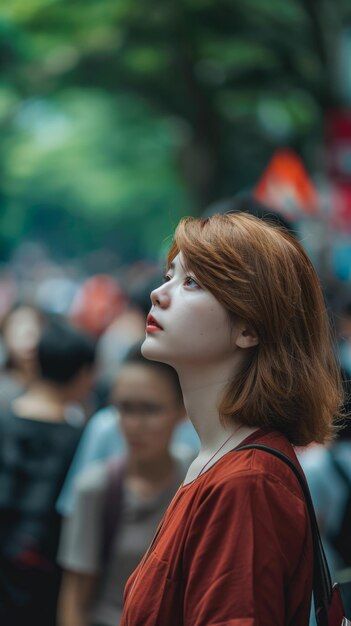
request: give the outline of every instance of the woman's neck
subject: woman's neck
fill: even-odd
[[[212,369],[203,369],[196,371],[178,372],[182,388],[186,412],[193,424],[199,436],[201,444],[199,456],[201,460],[217,450],[233,432],[235,434],[222,449],[218,458],[240,443],[244,439],[257,429],[244,426],[234,420],[227,424],[222,423],[219,414],[219,406],[227,385],[233,378],[233,369],[216,367]]]
[[[194,370],[194,368],[186,370],[178,371],[180,382],[182,389],[186,413],[192,422],[199,436],[201,443],[201,449],[211,449],[216,445],[219,440],[224,439],[226,433],[231,434],[228,430],[220,421],[218,408],[225,389],[232,377],[232,370],[227,367],[203,368]]]

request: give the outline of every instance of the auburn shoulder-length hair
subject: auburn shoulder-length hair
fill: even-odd
[[[184,218],[177,227],[173,244],[168,256],[168,264],[181,250],[187,269],[193,272],[202,287],[208,290],[227,310],[231,320],[244,319],[257,333],[260,342],[251,351],[247,366],[228,384],[219,407],[220,418],[225,422],[235,419],[250,427],[261,427],[281,431],[294,445],[305,446],[313,441],[323,443],[332,438],[342,402],[343,395],[339,369],[334,356],[328,317],[318,277],[304,249],[287,231],[248,214],[217,214],[207,219]]]

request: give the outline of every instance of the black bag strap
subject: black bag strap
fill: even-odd
[[[332,598],[332,584],[331,577],[326,557],[322,543],[317,521],[311,496],[307,482],[305,478],[290,458],[278,450],[262,444],[249,444],[235,448],[235,451],[257,449],[268,453],[278,458],[286,464],[294,473],[303,491],[309,515],[312,533],[314,553],[314,571],[313,590],[315,609],[318,624],[327,624],[328,609]]]
[[[108,462],[107,469],[107,482],[104,499],[103,522],[103,527],[104,531],[103,536],[102,556],[104,563],[108,558],[114,537],[117,531],[120,522],[123,496],[123,485],[126,469],[126,460],[123,458],[113,458]]]

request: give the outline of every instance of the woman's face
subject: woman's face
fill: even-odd
[[[146,328],[146,337],[142,349],[143,354],[148,358],[168,363],[176,367],[184,365],[202,365],[229,362],[233,359],[236,330],[231,323],[227,311],[210,292],[201,287],[197,281],[195,276],[185,270],[182,261],[182,252],[174,260],[166,276],[166,282],[151,293],[152,306]]]
[[[151,461],[165,454],[168,450],[174,428],[184,416],[184,408],[177,395],[171,380],[166,374],[151,366],[140,364],[131,364],[123,366],[119,373],[118,379],[113,391],[113,401],[117,407],[120,417],[120,424],[128,446],[130,456],[138,460]]]
[[[12,360],[17,366],[30,367],[36,365],[36,351],[40,335],[40,323],[38,315],[34,309],[24,306],[13,311],[8,320],[4,329],[4,341],[9,354]]]

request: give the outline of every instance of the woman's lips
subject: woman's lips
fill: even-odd
[[[146,332],[150,332],[148,333],[162,331],[163,329],[157,321],[153,316],[149,314],[147,318],[146,327]]]

